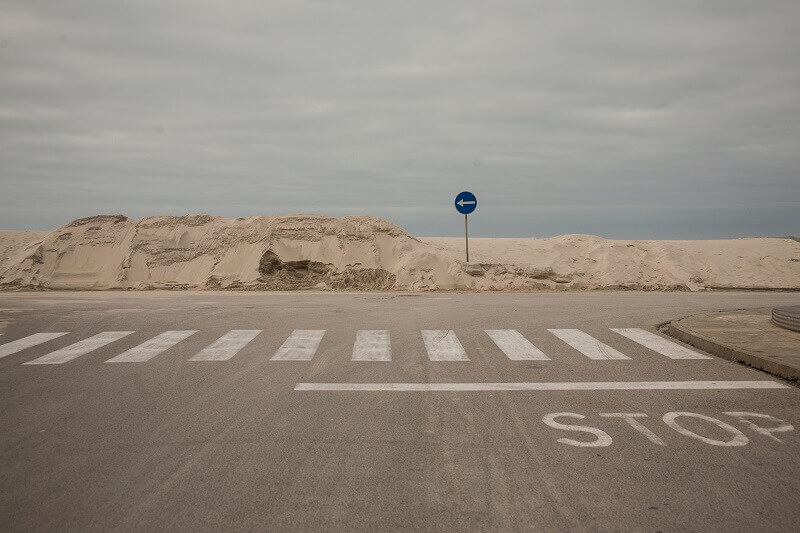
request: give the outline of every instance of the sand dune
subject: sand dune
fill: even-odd
[[[416,238],[385,220],[367,216],[334,218],[314,215],[268,216],[228,219],[206,215],[148,217],[137,222],[120,215],[100,215],[78,220],[52,232],[0,231],[0,289],[157,289],[161,288],[283,290],[310,289],[355,290],[496,290],[593,289],[696,290],[723,288],[748,289],[800,289],[800,243],[791,239],[761,238],[703,241],[631,241],[609,240],[589,235],[567,235],[546,239],[471,239],[471,264],[463,261],[463,239],[446,238]]]

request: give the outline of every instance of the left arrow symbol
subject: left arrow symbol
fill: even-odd
[[[462,199],[458,203],[458,205],[463,207],[466,203],[466,205],[471,205],[477,203],[474,201],[466,201]]]

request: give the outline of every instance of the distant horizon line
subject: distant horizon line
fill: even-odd
[[[214,218],[232,220],[241,220],[257,217],[300,217],[304,216],[334,219],[357,217],[369,217],[384,220],[402,229],[414,237],[425,238],[448,238],[461,239],[464,235],[433,235],[413,233],[401,225],[387,218],[369,214],[354,214],[337,216],[306,212],[275,214],[253,214],[237,217],[232,217],[212,214],[207,212],[195,212],[182,215],[156,214],[137,218],[119,213],[102,213],[73,219],[59,226],[48,228],[0,228],[0,231],[9,232],[29,231],[34,232],[52,232],[80,221],[88,220],[98,217],[120,217],[138,222],[149,218],[168,217],[177,219],[188,217],[208,216]],[[677,237],[662,238],[652,237],[642,237],[630,238],[609,236],[605,234],[565,231],[567,232],[549,232],[543,236],[529,235],[494,235],[490,236],[476,235],[470,235],[470,239],[547,239],[568,236],[580,235],[599,238],[607,240],[634,241],[686,241],[729,240],[755,238],[788,239],[800,242],[800,236],[794,235],[759,235],[751,234],[735,236],[722,236],[697,238]]]

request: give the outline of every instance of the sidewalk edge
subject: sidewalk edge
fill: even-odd
[[[686,317],[669,322],[667,331],[670,336],[720,358],[745,364],[787,380],[794,381],[800,384],[800,368],[796,368],[770,360],[762,356],[750,353],[725,344],[695,332],[689,328],[685,327],[679,323]]]

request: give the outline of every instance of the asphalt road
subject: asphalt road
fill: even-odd
[[[0,293],[0,356],[9,342],[25,348],[0,357],[0,530],[618,530],[792,530],[800,523],[800,390],[758,371],[720,359],[672,359],[609,328],[639,328],[651,331],[662,322],[699,311],[796,304],[798,293],[645,293],[409,294],[116,292],[112,293]],[[30,335],[49,332],[66,333],[33,346]],[[421,384],[434,384],[442,390],[413,390]],[[354,384],[370,384],[371,390],[346,390]],[[497,333],[498,344],[484,330],[516,330]],[[356,357],[390,360],[352,361]]]

